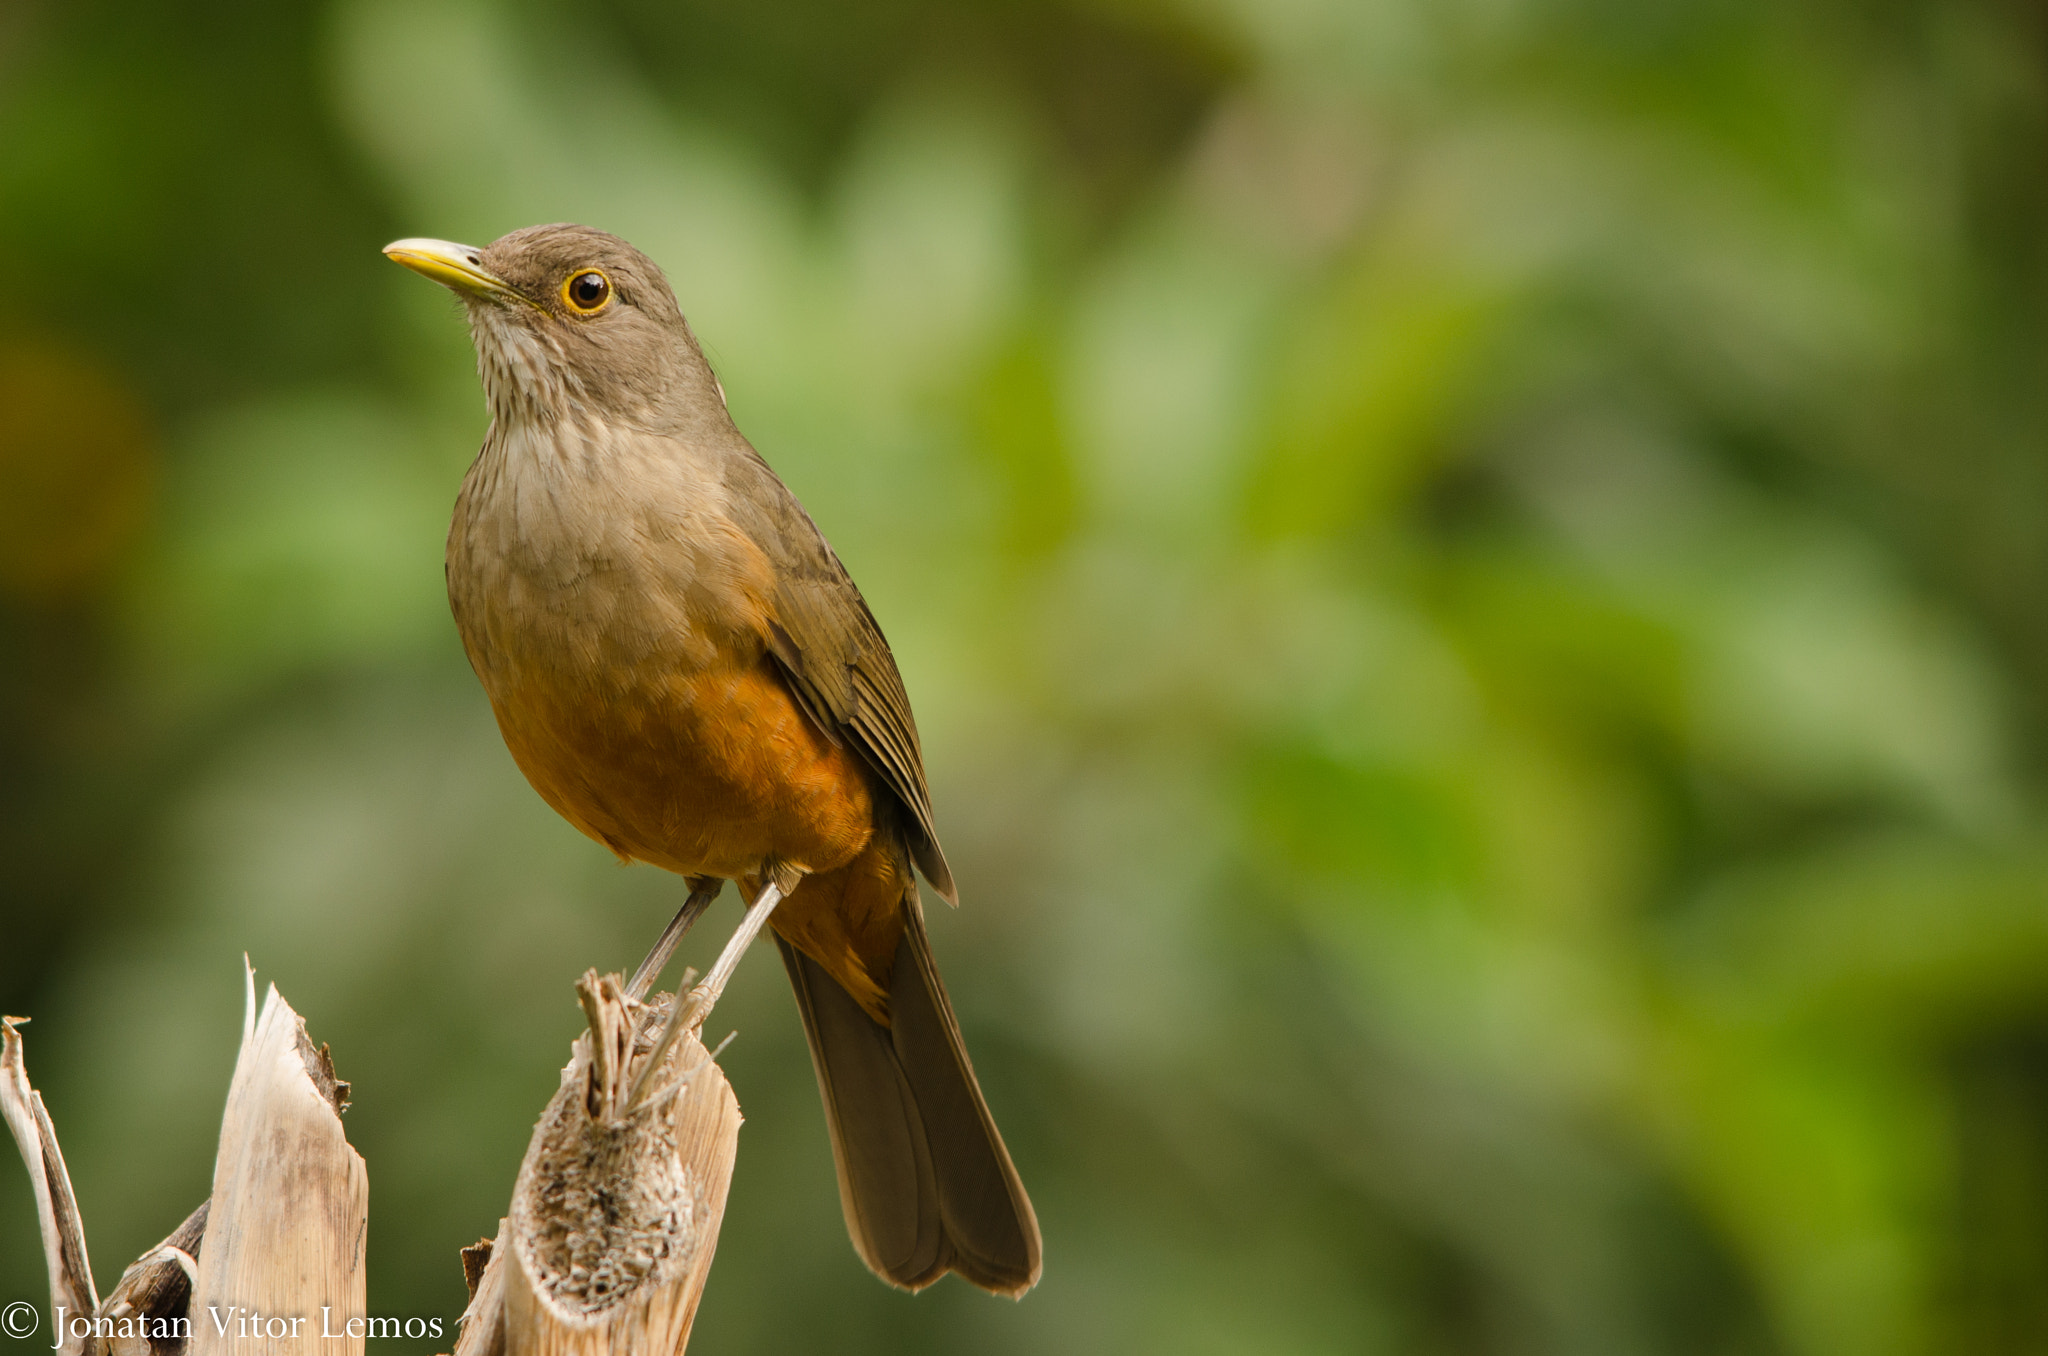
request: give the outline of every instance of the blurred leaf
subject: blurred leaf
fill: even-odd
[[[26,602],[62,598],[91,585],[131,547],[153,509],[158,453],[139,400],[114,377],[82,357],[55,346],[0,345],[0,465],[0,590]]]

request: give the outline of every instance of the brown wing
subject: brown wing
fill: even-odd
[[[774,564],[778,580],[767,644],[799,702],[827,734],[858,751],[909,812],[911,857],[935,890],[950,902],[957,902],[955,886],[936,837],[918,737],[905,690],[891,651],[862,595],[812,520],[771,469],[750,452],[731,461],[729,512]]]

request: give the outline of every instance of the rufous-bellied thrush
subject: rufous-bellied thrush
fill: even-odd
[[[449,287],[465,302],[492,422],[457,500],[447,548],[447,586],[458,629],[514,759],[541,796],[574,826],[620,855],[688,877],[692,897],[634,984],[644,989],[679,934],[729,878],[774,930],[802,1012],[829,1125],[847,1226],[860,1257],[883,1279],[915,1290],[952,1271],[997,1294],[1020,1295],[1039,1278],[1041,1242],[1033,1210],[981,1093],[929,948],[913,867],[949,902],[956,890],[934,830],[918,735],[893,655],[862,596],[808,514],[733,424],[721,389],[659,268],[622,239],[581,226],[552,225],[518,230],[481,249],[424,238],[392,243],[389,257]]]

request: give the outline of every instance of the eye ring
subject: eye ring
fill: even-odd
[[[581,314],[593,314],[603,309],[611,300],[614,289],[607,275],[599,269],[582,269],[570,275],[562,285],[561,294],[564,303],[574,312]]]

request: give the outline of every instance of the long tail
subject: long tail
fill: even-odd
[[[1035,1214],[979,1089],[946,993],[933,963],[920,907],[914,893],[905,902],[905,925],[888,984],[891,1027],[879,1025],[819,964],[776,937],[801,1009],[830,1131],[845,1218],[855,1248],[872,1272],[895,1285],[917,1291],[951,1270],[988,1291],[1018,1297],[1040,1278],[1041,1244]]]

